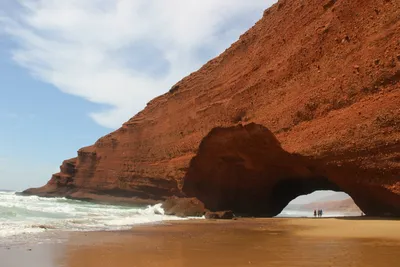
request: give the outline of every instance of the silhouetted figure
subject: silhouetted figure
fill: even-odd
[[[320,208],[318,211],[318,217],[322,217],[322,210]]]
[[[318,216],[317,215],[317,211],[315,210],[314,210],[314,217]]]
[[[323,210],[321,208],[320,213],[320,217],[324,216],[323,215]]]

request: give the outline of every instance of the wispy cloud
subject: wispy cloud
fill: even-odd
[[[0,19],[1,27],[17,44],[12,57],[17,63],[26,68],[38,79],[54,85],[63,92],[81,97],[95,103],[104,104],[110,108],[103,111],[89,114],[95,121],[106,127],[115,128],[139,110],[152,98],[166,91],[176,82],[199,67],[207,60],[221,52],[255,21],[261,17],[262,11],[276,1],[260,0],[245,1],[241,0],[167,0],[71,0],[67,1],[53,0],[17,0],[21,8]]]

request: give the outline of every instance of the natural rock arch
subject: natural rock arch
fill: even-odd
[[[182,190],[188,196],[195,196],[204,203],[207,208],[213,211],[224,210],[231,210],[238,214],[252,216],[274,216],[279,214],[290,201],[301,195],[308,194],[318,190],[324,190],[343,191],[350,195],[358,206],[368,215],[383,215],[400,216],[400,197],[381,186],[368,182],[376,175],[352,166],[339,166],[326,163],[322,160],[318,160],[286,152],[271,131],[261,125],[252,123],[244,126],[240,125],[226,128],[215,128],[202,140],[197,155],[192,159],[188,170],[185,176]]]

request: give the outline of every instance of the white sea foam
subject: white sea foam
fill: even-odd
[[[182,218],[165,215],[160,203],[153,206],[141,207],[106,205],[97,204],[75,200],[71,200],[63,198],[43,198],[35,196],[22,196],[18,195],[13,192],[0,192],[0,246],[6,244],[14,243],[39,242],[43,242],[43,236],[37,235],[40,233],[58,233],[61,231],[87,231],[110,230],[119,230],[128,229],[135,225],[158,222],[168,220],[182,220]],[[290,210],[286,209],[277,217],[313,217],[313,211],[309,211]],[[349,214],[331,213],[325,213],[324,216],[345,216]]]
[[[144,207],[133,207],[95,204],[76,200],[71,200],[63,198],[43,198],[35,196],[22,196],[18,195],[13,192],[0,192],[0,243],[21,241],[29,239],[41,232],[50,231],[86,231],[109,230],[117,230],[128,229],[136,224],[152,223],[167,220],[182,220],[182,218],[165,215],[163,210],[160,204]]]

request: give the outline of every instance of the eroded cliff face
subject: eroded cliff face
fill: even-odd
[[[350,194],[361,209],[368,214],[400,216],[400,2],[392,0],[339,0],[335,1],[305,0],[288,0],[279,2],[264,13],[263,18],[224,53],[178,83],[167,93],[151,101],[144,110],[125,123],[120,129],[100,139],[92,146],[80,149],[76,158],[63,162],[60,173],[54,174],[48,184],[41,188],[27,190],[26,193],[50,196],[61,195],[89,199],[151,203],[158,202],[172,196],[188,195],[197,197],[205,203],[207,208],[216,210],[229,208],[237,212],[274,215],[299,193],[317,189],[329,189],[342,190]],[[214,161],[203,164],[202,154]],[[225,161],[222,172],[215,163]],[[293,187],[305,189],[292,191]]]
[[[349,193],[360,208],[370,215],[396,215],[399,203],[399,195],[378,185],[373,184],[369,181],[380,174],[345,164],[339,166],[322,160],[285,152],[271,131],[261,125],[251,123],[244,126],[240,125],[226,128],[215,128],[202,140],[197,155],[192,159],[184,179],[183,191],[188,196],[196,197],[204,203],[206,207],[212,211],[231,210],[236,214],[254,216],[277,216],[290,201],[301,195],[309,194],[317,190],[326,190],[343,191]],[[382,180],[391,178],[380,176]]]

